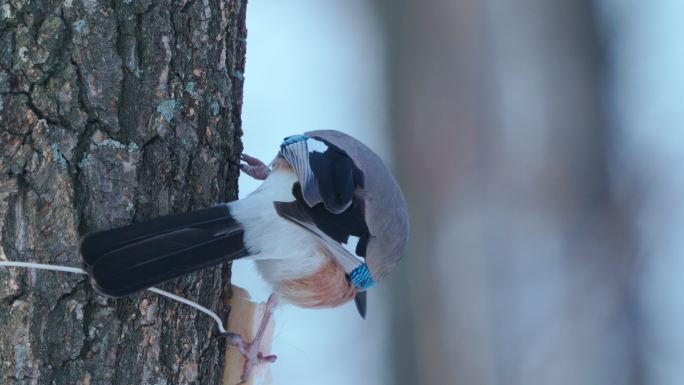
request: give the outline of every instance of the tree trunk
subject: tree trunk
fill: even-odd
[[[79,266],[78,239],[86,232],[114,227],[171,213],[206,207],[236,198],[242,92],[245,46],[245,1],[187,1],[115,0],[110,2],[45,0],[41,1],[2,0],[0,12],[0,259]],[[216,384],[220,382],[225,342],[211,337],[216,328],[212,320],[190,308],[149,293],[114,300],[95,293],[83,275],[5,268],[0,270],[0,382],[4,384]],[[165,289],[195,299],[226,317],[229,267],[209,269],[164,285]]]

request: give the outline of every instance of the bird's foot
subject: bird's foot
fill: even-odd
[[[246,382],[252,370],[259,365],[266,363],[274,363],[277,359],[277,355],[265,355],[259,351],[259,347],[261,340],[258,335],[252,342],[248,342],[240,335],[235,333],[227,332],[219,334],[219,337],[223,337],[227,338],[228,343],[236,347],[245,359],[245,363],[241,377],[241,382]]]
[[[245,359],[245,363],[241,377],[241,382],[246,382],[252,370],[259,365],[265,363],[274,363],[277,359],[277,355],[265,355],[259,351],[262,341],[264,337],[274,310],[277,305],[277,298],[275,294],[271,294],[265,304],[260,325],[252,342],[247,343],[241,335],[235,333],[227,332],[219,334],[219,337],[226,337],[229,343],[237,348]]]
[[[271,172],[270,168],[260,160],[243,153],[241,156],[241,160],[245,162],[240,164],[240,169],[246,174],[258,180],[265,180]]]

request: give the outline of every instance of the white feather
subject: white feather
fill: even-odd
[[[301,278],[315,273],[328,258],[320,252],[320,242],[316,236],[299,226],[281,217],[276,213],[273,201],[290,202],[295,200],[292,191],[293,184],[297,181],[297,176],[288,168],[275,168],[264,182],[252,194],[241,200],[228,203],[231,213],[237,221],[241,223],[245,229],[244,242],[252,256],[250,258],[256,261],[257,268],[264,279],[274,286],[278,285],[281,281]]]
[[[348,239],[347,243],[342,244],[345,249],[352,255],[356,257],[360,260],[361,258],[357,256],[356,255],[356,248],[360,238],[356,236],[350,235]]]
[[[322,154],[326,152],[328,148],[328,147],[324,142],[314,139],[309,139],[305,142],[307,143],[308,151],[311,152],[318,152]]]

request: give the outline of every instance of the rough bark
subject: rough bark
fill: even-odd
[[[185,1],[1,0],[0,9],[0,259],[80,266],[77,246],[80,235],[165,214],[209,206],[236,198],[242,91],[245,45],[245,1]],[[94,292],[83,276],[61,273],[0,268],[0,384],[219,384],[224,343],[211,337],[215,329],[212,320],[194,310],[146,292],[126,299],[109,299]],[[226,315],[229,267],[210,269],[164,285],[166,289],[194,299]]]

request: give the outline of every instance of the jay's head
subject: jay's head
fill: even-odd
[[[293,193],[299,202],[306,202],[308,218],[304,219],[313,225],[324,234],[345,248],[338,253],[348,252],[359,262],[346,267],[348,281],[357,291],[356,302],[361,314],[365,313],[365,291],[387,275],[403,256],[409,229],[406,205],[398,184],[381,159],[363,143],[342,132],[330,131],[314,131],[285,138],[280,153],[296,171],[299,182],[293,187]],[[338,261],[344,257],[337,255]]]

